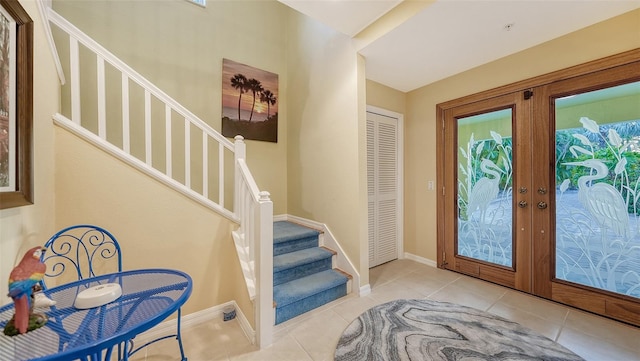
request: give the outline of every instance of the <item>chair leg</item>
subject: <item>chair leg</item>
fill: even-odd
[[[118,344],[118,360],[121,361],[128,361],[132,351],[134,347],[133,340],[128,340]]]
[[[181,360],[183,361],[187,361],[187,359],[184,352],[181,335],[181,308],[178,309],[177,322],[177,330],[176,337],[179,345],[181,356]]]
[[[184,350],[182,342],[181,331],[181,308],[179,308],[177,314],[177,327],[176,334],[167,335],[157,338],[135,348],[133,339],[123,342],[124,348],[122,352],[122,356],[120,359],[121,361],[128,360],[129,357],[141,350],[152,344],[162,340],[175,337],[177,339],[181,356],[181,361],[187,361]]]

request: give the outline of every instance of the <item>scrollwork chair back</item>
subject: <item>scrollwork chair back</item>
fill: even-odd
[[[41,257],[41,261],[47,265],[46,273],[41,283],[44,289],[48,288],[47,282],[52,283],[48,286],[58,285],[107,273],[118,272],[122,270],[122,256],[120,247],[117,240],[110,232],[99,226],[84,224],[67,227],[57,232],[44,244],[46,250]]]

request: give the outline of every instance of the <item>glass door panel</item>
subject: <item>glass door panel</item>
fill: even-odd
[[[512,129],[513,116],[511,108],[507,108],[457,119],[457,141],[458,147],[457,185],[458,223],[457,255],[512,268],[513,264],[512,179],[513,164]]]
[[[640,299],[640,81],[553,99],[555,118],[556,211],[555,271],[557,279],[633,297]]]

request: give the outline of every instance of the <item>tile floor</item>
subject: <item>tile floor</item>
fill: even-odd
[[[401,298],[426,298],[452,302],[484,310],[518,322],[558,342],[589,361],[609,361],[640,360],[640,329],[601,317],[449,271],[442,270],[406,259],[393,261],[370,270],[371,294],[361,297],[351,294],[315,310],[276,326],[273,345],[260,351],[248,341],[236,320],[226,321],[219,320],[183,329],[183,341],[188,361],[239,360],[271,360],[278,361],[295,360],[332,360],[335,346],[344,328],[360,314],[372,306]],[[165,340],[141,351],[134,359],[154,361],[179,360],[176,342]]]

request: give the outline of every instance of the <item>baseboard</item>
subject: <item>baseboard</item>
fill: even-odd
[[[223,304],[182,316],[181,323],[182,333],[186,329],[192,327],[211,321],[217,318],[223,319],[223,311],[226,307],[230,306],[234,308],[236,312],[236,318],[247,338],[255,345],[256,339],[256,333],[243,313],[236,302],[233,300]],[[143,344],[156,338],[176,333],[177,319],[174,319],[163,322],[149,330],[137,336],[135,340],[137,344]]]
[[[405,258],[411,260],[427,265],[432,267],[436,267],[437,269],[437,262],[429,259],[405,252],[404,255]]]
[[[273,220],[274,222],[279,221],[284,221],[288,220],[287,215],[285,214],[281,214],[279,215],[275,215],[273,216]]]
[[[371,293],[371,289],[370,284],[367,284],[361,287],[360,286],[359,292],[359,296],[361,297],[369,295]]]

